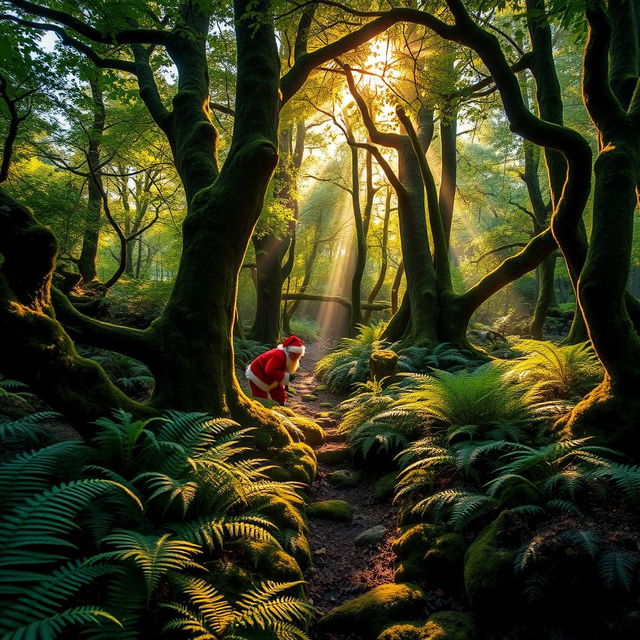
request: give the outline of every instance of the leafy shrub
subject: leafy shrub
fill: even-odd
[[[453,372],[476,367],[480,364],[477,358],[469,352],[460,349],[448,343],[441,343],[433,348],[417,347],[409,347],[398,351],[398,370],[402,372],[428,372],[434,369],[444,370]],[[393,350],[394,345],[390,345]]]
[[[107,298],[108,306],[108,320],[120,324],[143,329],[148,327],[154,319],[160,316],[169,297],[173,284],[169,281],[140,280],[121,278],[108,294]]]
[[[509,362],[508,379],[515,380],[527,387],[527,401],[534,403],[563,399],[574,402],[590,391],[602,380],[603,370],[595,354],[587,342],[575,345],[558,346],[548,342],[528,340],[518,342],[518,348],[530,352],[524,358]]]
[[[291,329],[293,334],[299,336],[304,342],[308,341],[317,340],[319,336],[320,330],[318,323],[314,320],[306,316],[296,316],[290,320]]]
[[[448,425],[464,429],[468,428],[489,430],[497,425],[502,430],[513,428],[518,429],[520,425],[531,420],[531,416],[523,399],[521,390],[514,385],[504,380],[500,369],[489,362],[473,371],[461,371],[454,373],[436,370],[432,375],[416,380],[414,388],[403,394],[397,405],[399,409],[425,416],[431,416]]]
[[[268,542],[279,549],[295,545],[294,536],[277,512],[301,503],[296,484],[269,481],[264,463],[251,457],[243,443],[246,433],[229,420],[214,420],[203,414],[168,413],[160,418],[136,421],[122,410],[95,422],[98,428],[91,447],[79,442],[64,442],[14,456],[0,464],[0,605],[4,609],[0,629],[7,640],[35,637],[67,637],[69,627],[83,625],[83,637],[98,639],[136,638],[156,627],[192,638],[188,621],[215,611],[196,594],[219,592],[217,571],[204,569],[201,561],[226,563],[226,543],[240,540]],[[286,595],[297,583],[263,583],[246,571],[245,588],[241,596],[218,596],[227,602],[218,637],[249,637],[256,632],[301,639],[310,609],[295,595]],[[85,586],[91,585],[89,597],[80,593]],[[171,619],[168,611],[177,611],[180,615]]]
[[[255,340],[234,337],[233,341],[234,347],[234,356],[236,366],[242,370],[257,357],[271,348]]]
[[[95,348],[79,347],[80,354],[99,363],[116,386],[129,394],[134,394],[150,395],[155,382],[150,370],[145,364],[135,359],[120,353]]]
[[[342,393],[353,390],[355,383],[366,381],[369,376],[369,358],[372,352],[386,347],[386,342],[380,338],[384,325],[369,326],[359,325],[359,335],[355,338],[341,338],[336,349],[325,356],[316,363],[315,374],[327,387],[331,391],[335,393]]]

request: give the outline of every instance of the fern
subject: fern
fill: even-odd
[[[0,442],[19,436],[25,436],[34,440],[43,430],[43,423],[61,418],[61,414],[49,411],[43,411],[28,414],[12,420],[0,418]]]
[[[635,581],[639,562],[637,557],[626,551],[610,550],[604,552],[599,559],[598,566],[600,578],[608,589],[613,589],[620,585],[628,592],[631,588]]]
[[[119,530],[105,539],[105,543],[115,546],[117,550],[103,555],[104,558],[131,561],[143,574],[146,587],[147,600],[149,600],[158,586],[162,578],[166,576],[168,572],[189,569],[205,570],[203,566],[193,561],[192,557],[202,552],[200,546],[183,540],[171,539],[170,533],[159,536],[153,535],[145,535],[135,531]]]
[[[326,384],[331,391],[337,393],[342,393],[352,390],[356,383],[364,382],[369,377],[369,357],[374,350],[385,348],[388,344],[379,338],[383,329],[382,324],[372,327],[359,325],[359,335],[354,338],[342,338],[339,342],[336,350],[326,355],[317,362],[315,370],[315,375]]]

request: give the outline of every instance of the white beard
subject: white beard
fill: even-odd
[[[285,368],[287,373],[291,373],[289,374],[295,373],[299,366],[300,362],[300,358],[294,360],[292,359],[287,355]]]

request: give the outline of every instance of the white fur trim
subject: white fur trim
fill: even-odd
[[[277,349],[281,350],[285,350],[284,346],[282,345],[284,344],[278,344],[277,347]]]
[[[248,366],[245,372],[246,378],[255,384],[260,390],[267,392],[279,385],[277,382],[268,385],[262,380],[251,370],[250,366]]]
[[[294,353],[299,353],[304,356],[305,350],[305,346],[290,346],[285,349],[288,351]]]

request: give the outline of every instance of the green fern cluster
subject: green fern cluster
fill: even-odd
[[[79,348],[81,354],[99,363],[117,387],[128,393],[150,393],[155,383],[152,373],[145,364],[121,353],[92,348]]]
[[[215,573],[209,573],[210,563],[224,559],[227,543],[240,540],[266,542],[280,549],[293,546],[291,532],[277,530],[273,505],[300,503],[296,484],[273,482],[266,477],[264,463],[251,457],[242,443],[246,434],[230,421],[210,419],[207,415],[171,412],[158,419],[137,422],[120,409],[110,418],[98,419],[96,435],[90,447],[79,442],[64,442],[14,456],[0,465],[0,635],[5,640],[66,637],[70,627],[82,626],[82,637],[104,640],[135,638],[155,627],[190,638],[194,628],[188,620],[201,620],[210,627],[215,638],[255,637],[256,631],[284,638],[303,638],[310,611],[293,590],[297,583],[251,582],[241,597],[228,599],[219,593]],[[223,609],[216,609],[215,602],[225,601]],[[89,584],[91,597],[84,595]]]
[[[258,341],[245,338],[234,337],[233,341],[234,349],[234,357],[236,366],[243,370],[258,356],[272,348]]]
[[[333,393],[344,393],[353,390],[356,383],[365,382],[369,376],[369,358],[372,352],[376,350],[386,348],[387,344],[381,337],[384,326],[381,324],[373,326],[359,325],[359,335],[354,338],[344,338],[340,340],[336,349],[319,360],[315,369],[315,374]]]
[[[593,350],[587,342],[574,345],[559,346],[552,343],[532,340],[520,340],[517,345],[518,349],[525,351],[525,356],[508,362],[507,379],[516,381],[527,389],[526,400],[532,403],[566,400],[574,403],[589,392],[602,380],[603,370]]]
[[[448,343],[441,343],[432,348],[420,347],[408,347],[398,351],[398,370],[402,372],[428,372],[434,369],[443,370],[454,372],[477,367],[479,363],[472,353],[460,349]],[[395,345],[391,345],[392,351]]]

